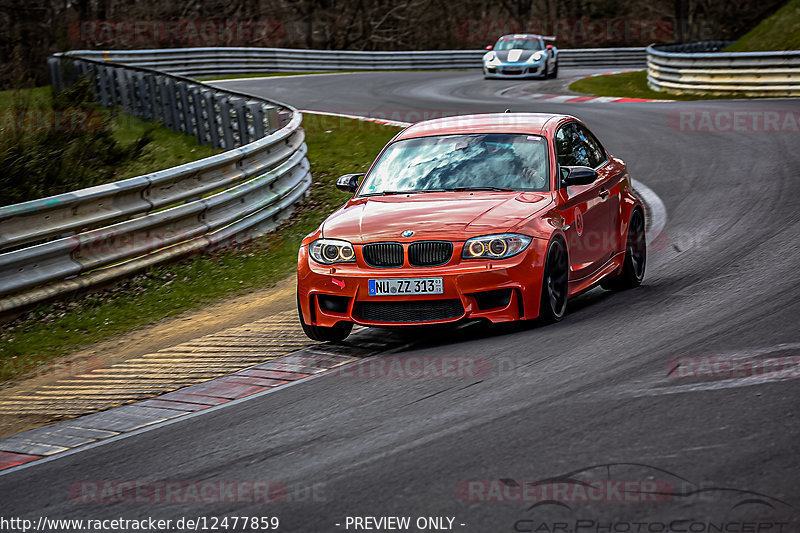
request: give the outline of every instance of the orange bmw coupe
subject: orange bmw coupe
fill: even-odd
[[[419,326],[482,319],[495,323],[533,319],[552,323],[565,317],[568,299],[599,284],[610,291],[640,286],[646,265],[645,206],[634,193],[625,162],[611,155],[580,120],[563,114],[505,113],[459,116],[421,122],[404,129],[389,142],[366,173],[341,176],[335,186],[354,195],[302,241],[298,257],[297,296],[299,317],[306,335],[317,341],[340,341],[348,336],[354,324],[381,327]]]

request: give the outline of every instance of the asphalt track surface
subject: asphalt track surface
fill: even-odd
[[[798,131],[680,131],[675,113],[799,112],[798,99],[635,104],[547,104],[505,94],[554,91],[535,82],[484,81],[476,71],[378,73],[239,81],[225,86],[283,100],[300,108],[363,114],[386,111],[481,112],[512,110],[572,113],[584,120],[613,153],[627,161],[632,175],[658,193],[669,213],[664,236],[651,246],[644,286],[621,294],[595,289],[572,302],[565,321],[552,326],[408,333],[406,348],[380,357],[473,358],[489,363],[490,371],[473,378],[318,378],[133,436],[0,475],[2,516],[73,518],[178,518],[182,516],[279,516],[282,531],[320,532],[344,531],[347,516],[455,516],[454,530],[481,532],[556,530],[554,522],[567,522],[571,531],[659,531],[659,523],[687,532],[690,521],[755,521],[771,525],[758,531],[800,531],[800,417],[797,379],[689,379],[668,375],[674,357],[730,356],[798,356],[800,236]],[[79,504],[69,498],[70,486],[88,480],[146,480],[198,481],[275,480],[289,491],[282,503]],[[575,493],[557,495],[541,506],[532,501],[484,502],[480,498],[493,492],[458,493],[466,480],[502,480],[503,487],[559,476],[581,480],[649,480],[685,494],[636,498],[637,488],[588,501]]]

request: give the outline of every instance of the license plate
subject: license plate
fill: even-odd
[[[369,279],[369,295],[374,296],[408,295],[431,294],[443,294],[443,278],[403,278],[399,279]]]

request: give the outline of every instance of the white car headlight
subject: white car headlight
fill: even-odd
[[[532,56],[533,61],[540,61],[543,57],[544,55],[541,51],[537,52]]]
[[[466,241],[462,253],[462,258],[467,259],[501,259],[511,257],[525,250],[531,242],[532,238],[526,235],[514,234],[499,234],[473,238]]]
[[[496,63],[497,61],[497,56],[495,52],[489,52],[484,56],[484,60],[488,63]]]
[[[355,262],[355,254],[351,243],[343,240],[331,239],[319,239],[312,242],[309,246],[309,255],[317,262],[322,264],[349,263]]]

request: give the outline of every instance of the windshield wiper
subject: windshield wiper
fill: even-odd
[[[408,194],[438,192],[467,191],[489,191],[514,192],[514,189],[503,188],[490,186],[478,186],[474,187],[465,187],[443,188],[418,189],[410,190],[390,190],[378,192],[361,194],[360,197],[365,197]]]
[[[367,193],[360,195],[361,197],[382,196],[389,195],[404,194],[408,191],[380,191],[382,192],[368,193]]]
[[[366,193],[359,196],[365,197],[374,196],[394,195],[403,194],[421,193],[434,192],[446,192],[452,189],[436,188],[429,189],[425,189],[405,190],[400,191],[398,190],[394,190],[384,191],[372,193]]]
[[[491,191],[512,192],[515,190],[513,189],[504,188],[489,186],[478,186],[474,187],[455,187],[448,190],[455,191]]]

